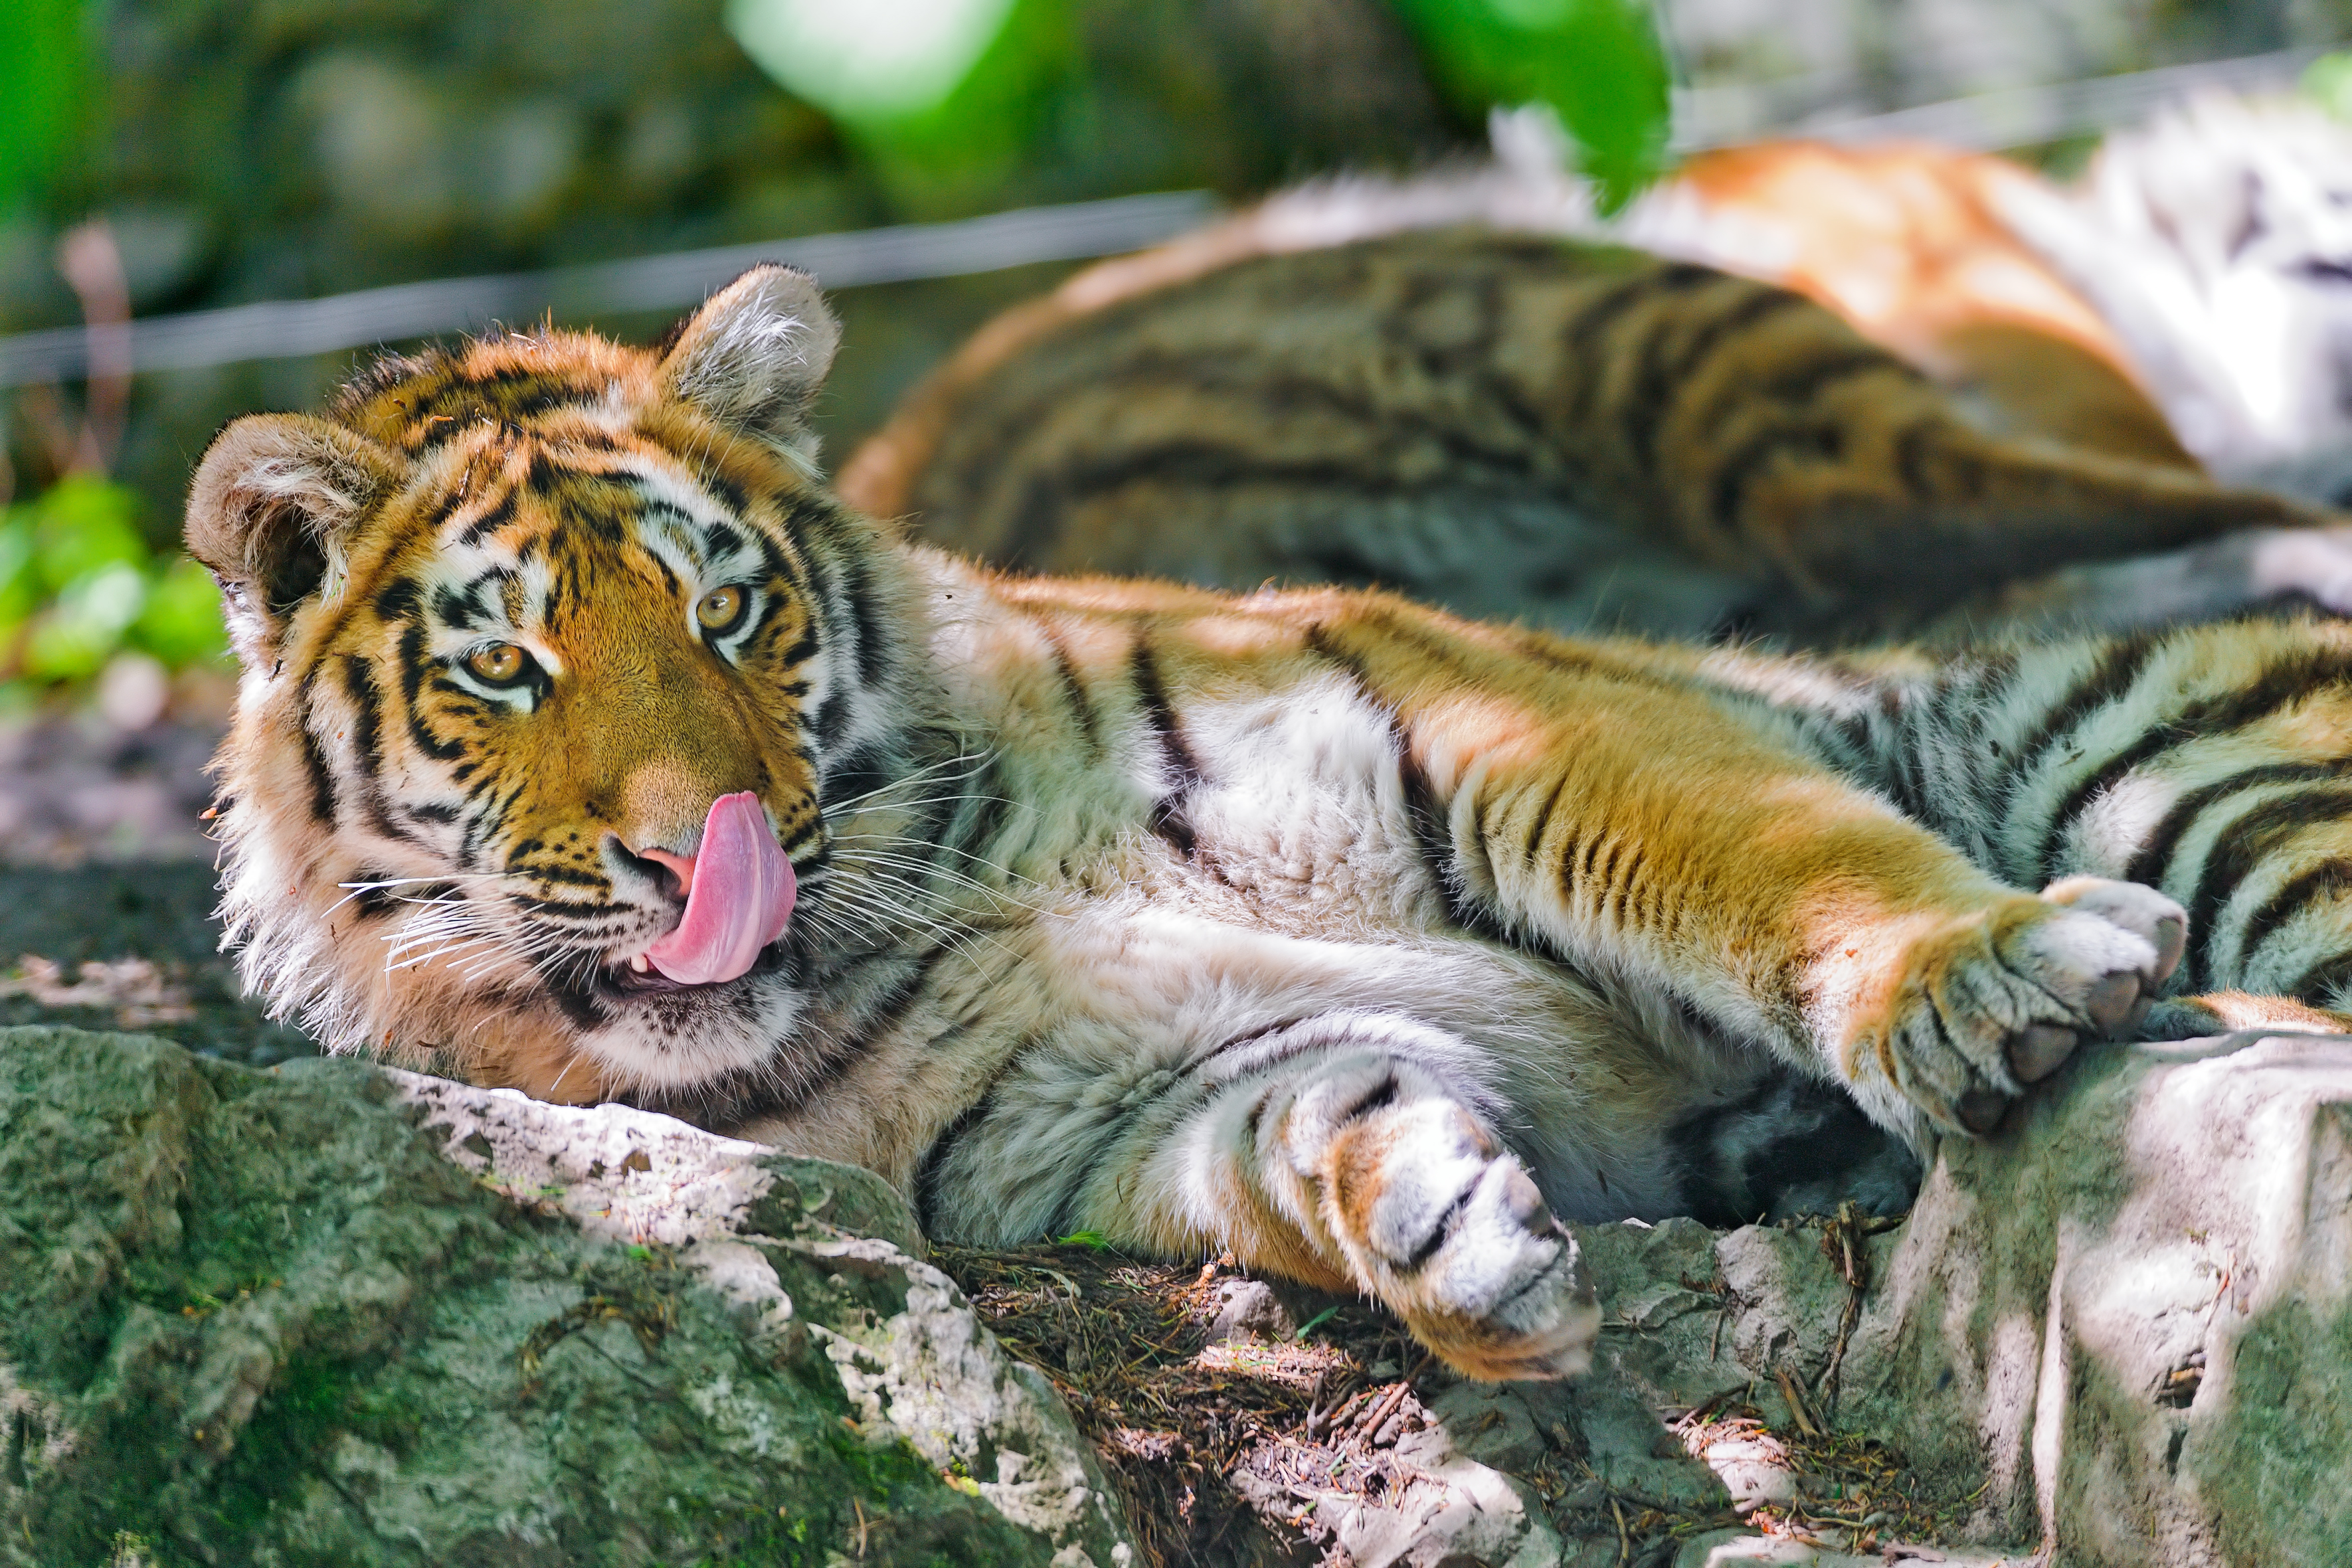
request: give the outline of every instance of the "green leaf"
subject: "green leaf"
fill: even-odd
[[[35,521],[31,506],[17,506],[0,512],[0,643],[4,643],[18,624],[35,610],[42,596],[35,559]]]
[[[1540,102],[1551,106],[1578,148],[1580,168],[1598,183],[1603,209],[1614,211],[1656,176],[1664,165],[1670,118],[1667,69],[1652,16],[1641,0],[1391,0],[1419,40],[1437,84],[1460,110],[1475,116],[1493,107]]]
[[[218,588],[208,570],[185,555],[177,557],[151,586],[143,608],[130,632],[131,640],[173,670],[223,658],[228,650]]]
[[[149,550],[136,522],[140,502],[133,491],[93,475],[68,475],[32,503],[37,573],[40,585],[50,593],[62,593],[69,585],[111,565],[144,566]]]
[[[83,0],[8,0],[0,6],[0,214],[45,185],[56,174],[82,128],[84,98],[89,78]]]
[[[2352,120],[2352,52],[2337,52],[2323,56],[2312,62],[2303,74],[2299,86],[2302,93],[2318,103],[2325,110],[2337,119]]]
[[[837,0],[730,0],[726,24],[754,61],[789,90],[831,113],[905,216],[944,216],[962,210],[1013,171],[1048,130],[1056,89],[1077,71],[1078,51],[1066,0],[892,0],[868,6],[844,5]],[[897,72],[868,68],[887,62],[896,51],[915,66]],[[854,69],[827,68],[827,58],[860,61]],[[906,25],[919,13],[929,20],[911,31]]]
[[[1056,1239],[1056,1245],[1082,1247],[1099,1251],[1108,1249],[1110,1245],[1105,1233],[1095,1230],[1079,1230]]]
[[[147,580],[136,565],[123,560],[100,566],[67,585],[52,606],[36,620],[25,651],[23,672],[31,678],[54,681],[75,680],[91,677],[123,643],[125,632],[139,617],[147,598]]]
[[[894,122],[937,108],[969,75],[1005,25],[1013,0],[868,0],[854,6],[836,0],[727,0],[724,25],[761,69],[795,95],[851,123]]]
[[[1312,1332],[1337,1315],[1340,1308],[1335,1305],[1318,1313],[1298,1328],[1294,1336],[1296,1341],[1304,1342]]]

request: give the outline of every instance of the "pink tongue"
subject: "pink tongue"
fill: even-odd
[[[794,873],[770,829],[755,794],[746,791],[717,799],[709,809],[698,853],[692,860],[687,909],[678,925],[646,950],[646,958],[665,976],[680,983],[701,984],[734,979],[750,970],[760,951],[784,932],[797,891]]]

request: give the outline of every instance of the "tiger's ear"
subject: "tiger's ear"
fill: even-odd
[[[766,264],[748,271],[712,297],[679,328],[661,368],[672,392],[729,426],[759,434],[813,457],[815,439],[806,427],[806,413],[836,351],[841,332],[813,276],[792,268]]]
[[[222,587],[226,622],[238,657],[250,667],[274,661],[291,611],[325,581],[331,569],[340,578],[344,543],[358,522],[398,486],[404,467],[395,453],[346,428],[307,415],[263,414],[238,419],[226,427],[209,446],[192,482],[184,528],[187,549],[211,570]]]

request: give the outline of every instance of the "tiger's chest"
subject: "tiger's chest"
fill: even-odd
[[[1027,1105],[1020,1123],[1038,1128],[1090,1124],[1122,1105],[1156,1103],[1237,1042],[1313,1018],[1352,1016],[1444,1038],[1553,1190],[1579,1211],[1611,1204],[1606,1169],[1652,1193],[1672,1191],[1669,1129],[1695,1103],[1743,1093],[1759,1063],[1571,960],[1463,925],[1441,871],[1444,825],[1417,796],[1392,716],[1339,677],[1258,689],[1237,684],[1178,706],[1133,701],[1123,712],[1097,692],[1096,723],[1054,740],[1055,696],[1001,716],[995,733],[1034,743],[997,757],[985,785],[1004,801],[967,863],[992,869],[1018,913],[965,941],[925,973],[922,998],[866,1046],[844,1084],[845,1097],[755,1134],[911,1180],[921,1153],[977,1106]]]

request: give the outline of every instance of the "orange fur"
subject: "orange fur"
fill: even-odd
[[[1750,267],[1727,253],[1726,265],[1806,295],[1835,310],[1862,334],[1896,351],[1948,385],[1976,390],[2008,414],[2014,428],[2112,455],[2191,470],[2197,468],[2150,398],[2127,348],[2085,300],[2011,232],[1998,214],[2002,187],[2041,181],[2036,173],[2008,160],[1918,142],[1856,147],[1781,140],[1702,152],[1681,166],[1665,189],[1669,198],[1687,193],[1714,224],[1733,220],[1779,242]]]

